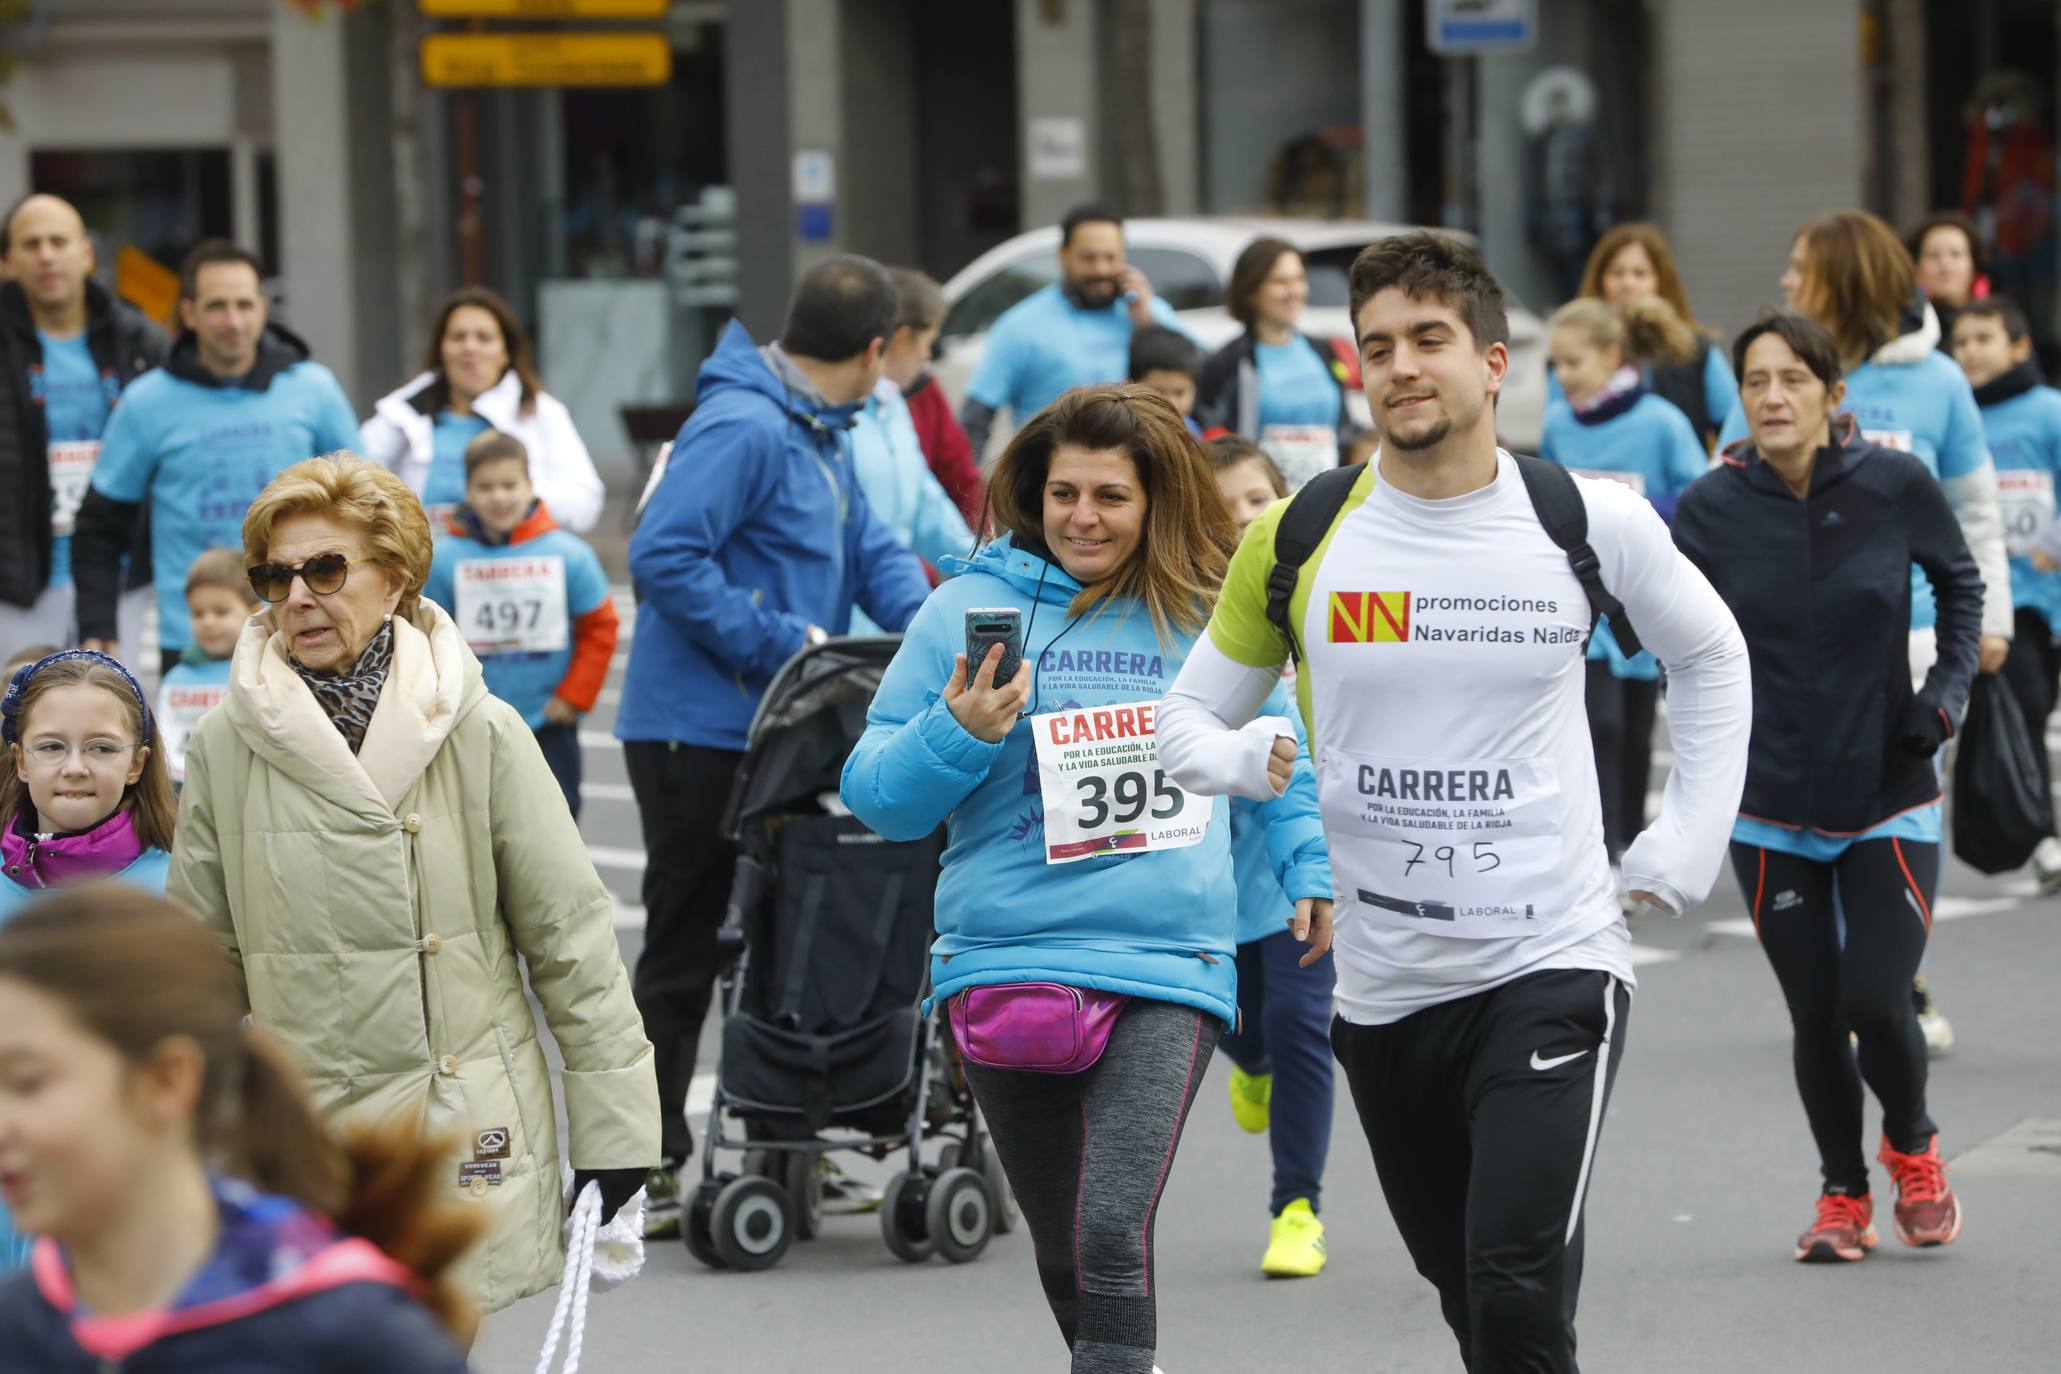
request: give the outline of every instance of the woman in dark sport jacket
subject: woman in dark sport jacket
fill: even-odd
[[[1837,412],[1844,393],[1838,346],[1825,328],[1798,314],[1767,315],[1742,334],[1732,350],[1751,438],[1726,448],[1720,465],[1688,487],[1677,507],[1673,536],[1730,605],[1750,648],[1754,704],[1752,749],[1732,850],[1735,871],[1793,1019],[1795,1077],[1821,1158],[1823,1186],[1815,1218],[1794,1249],[1798,1261],[1859,1261],[1876,1242],[1863,1144],[1863,1080],[1881,1102],[1885,1121],[1878,1156],[1896,1185],[1895,1230],[1907,1246],[1944,1246],[1960,1234],[1961,1206],[1947,1185],[1936,1129],[1925,1107],[1927,1056],[1909,988],[1929,934],[1940,858],[1940,788],[1933,757],[1963,710],[1976,664],[1984,584],[1942,488],[1918,458],[1863,440],[1852,417]],[[1915,694],[1910,685],[1905,645],[1914,563],[1937,594],[1938,656]]]

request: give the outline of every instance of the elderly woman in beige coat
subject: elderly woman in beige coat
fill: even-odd
[[[252,1017],[296,1051],[318,1105],[335,1120],[406,1120],[453,1139],[452,1194],[489,1211],[489,1232],[469,1261],[481,1310],[491,1312],[558,1282],[561,1272],[561,1172],[549,1070],[523,990],[520,957],[564,1060],[563,1091],[575,1184],[599,1181],[605,1219],[634,1195],[661,1152],[653,1061],[615,939],[609,900],[532,733],[513,709],[486,692],[479,665],[445,611],[419,597],[431,562],[431,536],[422,507],[403,481],[375,463],[343,452],[289,467],[252,504],[243,531],[252,584],[271,609],[250,620],[235,651],[228,696],[193,733],[168,893],[216,928],[243,969]]]

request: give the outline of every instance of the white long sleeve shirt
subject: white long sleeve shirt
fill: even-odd
[[[1337,891],[1335,944],[1339,1013],[1353,1023],[1379,1024],[1546,969],[1598,969],[1631,982],[1630,942],[1608,864],[1584,696],[1588,602],[1564,555],[1540,526],[1513,460],[1502,454],[1494,482],[1453,500],[1420,501],[1365,475],[1305,570],[1290,612],[1305,654],[1297,684],[1311,739]],[[1604,580],[1669,673],[1668,721],[1675,757],[1659,816],[1623,856],[1625,882],[1683,911],[1709,894],[1725,854],[1744,779],[1752,717],[1747,651],[1731,614],[1701,574],[1679,554],[1650,504],[1620,484],[1578,478]],[[1159,710],[1160,760],[1180,785],[1198,793],[1266,798],[1272,727],[1252,722],[1288,651],[1264,613],[1278,505],[1248,529],[1209,627]]]

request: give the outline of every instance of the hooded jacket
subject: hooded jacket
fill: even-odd
[[[480,657],[487,690],[516,708],[533,731],[545,725],[544,708],[554,695],[583,715],[594,708],[617,643],[619,624],[607,578],[598,558],[583,540],[557,527],[546,504],[539,500],[506,540],[489,540],[473,511],[463,507],[449,520],[446,537],[437,543],[424,594],[459,621],[459,630]],[[531,569],[553,567],[536,560],[555,560],[565,619],[565,647],[553,650],[496,650],[508,627],[494,622],[495,603],[483,598],[480,607],[460,606],[456,583],[462,564],[500,565],[504,570],[523,562]],[[464,623],[468,611],[476,621],[484,613],[486,625]]]
[[[2061,552],[2061,520],[2057,520],[2056,490],[2061,481],[2061,392],[2041,384],[2037,362],[2031,359],[1974,391],[1996,469],[2014,606],[2039,612],[2051,628],[2061,624],[2061,573],[2039,571],[2029,557],[2036,548],[2052,556]]]
[[[465,1262],[465,1278],[482,1311],[492,1312],[559,1281],[563,1208],[552,1077],[525,994],[519,956],[566,1065],[561,1080],[572,1167],[583,1169],[649,1168],[659,1161],[659,1117],[653,1061],[616,941],[609,901],[534,736],[513,708],[488,694],[477,662],[443,610],[423,601],[411,617],[396,615],[390,674],[356,756],[284,656],[284,638],[258,616],[239,639],[228,699],[200,722],[191,741],[168,894],[213,927],[243,972],[252,1017],[295,1053],[317,1107],[333,1122],[408,1120],[457,1143],[449,1175],[455,1197],[487,1210],[489,1231]]]
[[[1206,359],[1197,382],[1196,418],[1205,430],[1219,426],[1258,442],[1261,436],[1260,412],[1261,404],[1258,358],[1259,339],[1250,328]],[[1337,413],[1332,423],[1339,437],[1341,464],[1354,429],[1347,407],[1348,374],[1346,365],[1326,342],[1310,335],[1298,333],[1295,337],[1308,347],[1339,385]]]
[[[606,489],[566,407],[557,398],[539,390],[528,413],[521,406],[521,376],[511,367],[497,383],[472,401],[472,411],[492,428],[518,438],[527,450],[531,480],[537,494],[563,526],[579,534],[591,530],[601,514]],[[380,400],[358,433],[362,453],[395,471],[420,498],[426,490],[434,454],[435,407],[432,398],[438,373],[428,370]]]
[[[1231,861],[1230,802],[1217,796],[1203,841],[1186,848],[1048,864],[1044,800],[1030,718],[1021,719],[1000,744],[981,741],[962,728],[940,695],[965,644],[965,611],[1016,606],[1023,616],[1024,657],[1035,669],[1027,716],[1161,699],[1186,658],[1193,635],[1161,643],[1143,607],[1119,602],[1075,621],[1067,609],[1082,587],[1060,566],[1003,538],[946,568],[957,574],[934,592],[909,629],[868,710],[866,731],[845,765],[840,794],[855,815],[888,839],[915,839],[946,823],[949,841],[936,894],[932,979],[937,998],[974,985],[1042,981],[1137,995],[1198,1008],[1233,1025],[1239,912]],[[1273,864],[1289,901],[1333,895],[1313,779],[1305,751],[1291,778],[1293,800],[1264,812],[1268,826],[1289,826],[1294,837]]]
[[[880,625],[893,632],[907,624],[929,590],[919,561],[873,513],[854,476],[849,432],[858,403],[832,407],[775,345],[759,350],[734,320],[701,368],[696,409],[682,428],[630,544],[630,568],[638,600],[637,622],[615,734],[624,741],[669,741],[722,749],[742,749],[752,714],[777,668],[803,647],[811,625],[835,636],[846,633],[855,601]]]
[[[0,1286],[0,1374],[198,1374],[361,1374],[465,1374],[466,1360],[426,1310],[409,1294],[413,1275],[364,1239],[339,1236],[327,1222],[286,1199],[259,1194],[226,1179],[215,1186],[223,1227],[217,1249],[176,1301],[158,1310],[103,1317],[82,1309],[64,1250],[51,1240],[37,1242],[31,1269]]]
[[[29,375],[42,366],[42,350],[22,287],[0,282],[0,489],[13,497],[0,515],[0,601],[23,607],[32,605],[50,583],[55,540],[51,525],[52,490],[48,462],[48,436],[43,409],[34,399]],[[106,388],[116,395],[165,359],[169,344],[162,329],[90,278],[86,283],[86,344]],[[131,588],[149,585],[148,513],[140,513],[129,540],[136,553],[125,585]]]
[[[1861,439],[1913,455],[1940,482],[1983,580],[1981,634],[2010,638],[2014,631],[2014,618],[1994,469],[1971,386],[1958,366],[1935,348],[1940,336],[1936,314],[1920,295],[1900,322],[1901,334],[1847,374],[1843,410],[1857,421]],[[1912,630],[1924,630],[1934,626],[1933,595],[1922,574],[1913,569]],[[1720,446],[1727,449],[1750,434],[1742,404],[1735,400],[1720,437]]]
[[[1917,716],[1938,716],[1943,739],[1962,717],[1975,668],[1984,589],[1980,574],[1938,485],[1917,458],[1864,440],[1850,416],[1835,419],[1834,440],[1816,456],[1807,497],[1799,499],[1746,441],[1725,450],[1721,464],[1688,487],[1675,510],[1674,540],[1730,606],[1748,645],[1752,681],[1753,727],[1741,817],[1838,836],[1852,836],[1941,796],[1935,760],[1912,753],[1901,744]],[[1906,632],[1914,563],[1939,591],[1938,654],[1920,691],[1911,692]]]
[[[157,587],[160,647],[183,650],[190,636],[184,593],[187,570],[198,555],[213,547],[241,548],[243,520],[251,503],[281,470],[308,458],[355,446],[357,421],[333,374],[310,358],[306,343],[280,326],[270,325],[260,340],[255,365],[239,378],[223,379],[205,369],[192,334],[181,334],[163,367],[131,386],[109,421],[91,485],[77,517],[73,549],[80,637],[114,639],[120,560],[127,553],[139,509],[148,504],[152,522],[152,574]]]

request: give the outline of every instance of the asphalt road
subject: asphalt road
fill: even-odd
[[[1786,1012],[1728,874],[1706,906],[1685,919],[1638,918],[1639,991],[1588,1205],[1588,1259],[1579,1326],[1588,1371],[1953,1370],[2033,1374],[2061,1371],[2061,901],[2038,899],[2025,878],[1987,879],[1955,864],[1944,881],[1928,975],[1958,1034],[1954,1051],[1935,1063],[1930,1099],[1968,1220],[1959,1243],[1941,1251],[1904,1250],[1882,1215],[1883,1248],[1859,1266],[1797,1266],[1789,1246],[1810,1218],[1817,1181],[1812,1147],[1790,1077]],[[582,1368],[614,1374],[672,1374],[693,1369],[898,1374],[917,1364],[1002,1374],[1064,1370],[1066,1357],[1038,1290],[1027,1235],[1002,1236],[972,1265],[903,1264],[884,1249],[874,1216],[829,1218],[823,1238],[795,1246],[778,1268],[754,1275],[706,1271],[676,1242],[654,1243],[643,1278],[593,1301]],[[1461,1366],[1430,1289],[1413,1271],[1390,1222],[1342,1085],[1324,1208],[1331,1264],[1316,1280],[1266,1282],[1257,1270],[1267,1233],[1267,1147],[1232,1125],[1219,1058],[1189,1127],[1158,1219],[1160,1362],[1170,1374],[1251,1370],[1453,1371]],[[601,876],[617,895],[624,956],[633,960],[641,940],[641,838],[619,751],[609,738],[622,659],[586,732],[588,781],[583,829]],[[484,1374],[532,1370],[554,1299],[547,1294],[488,1319],[473,1355]]]

